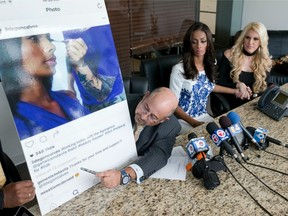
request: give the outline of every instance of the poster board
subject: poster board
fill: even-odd
[[[11,109],[0,111],[12,114],[31,177],[36,189],[36,194],[41,214],[44,215],[100,182],[96,177],[79,169],[83,167],[97,171],[123,167],[136,159],[137,155],[130,117],[120,69],[104,0],[86,0],[80,1],[56,0],[28,1],[1,1],[0,8],[0,51],[2,57],[0,63],[0,77],[6,97],[1,96],[0,101],[8,100]]]

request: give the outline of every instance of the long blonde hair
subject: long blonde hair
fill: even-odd
[[[252,63],[251,67],[254,73],[255,82],[252,87],[253,93],[257,93],[261,92],[265,90],[267,86],[266,82],[267,72],[270,72],[272,65],[272,61],[269,55],[268,44],[268,36],[266,27],[262,23],[258,22],[251,22],[244,28],[231,50],[231,56],[230,61],[232,64],[232,69],[230,73],[231,78],[232,78],[234,83],[238,82],[241,71],[241,67],[243,63],[245,55],[243,53],[243,45],[245,37],[248,31],[252,30],[258,33],[260,40],[260,44],[254,56],[255,56]]]

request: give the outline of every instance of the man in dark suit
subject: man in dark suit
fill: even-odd
[[[24,204],[33,200],[35,196],[35,188],[32,181],[28,180],[22,181],[17,170],[15,166],[8,156],[3,152],[1,142],[0,140],[0,215],[10,216],[16,213],[18,207]]]
[[[134,133],[137,151],[139,159],[127,167],[121,170],[108,170],[95,175],[100,178],[102,183],[105,187],[113,188],[119,185],[127,185],[131,180],[135,180],[137,183],[141,183],[145,179],[166,165],[169,157],[171,156],[171,152],[175,143],[176,137],[180,131],[181,127],[177,119],[173,114],[178,105],[178,100],[174,94],[170,89],[163,87],[156,89],[152,93],[147,92],[137,106],[135,112],[135,128]]]

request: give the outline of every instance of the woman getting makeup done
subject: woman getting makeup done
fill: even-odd
[[[93,112],[109,106],[124,100],[126,97],[123,86],[121,73],[116,51],[114,45],[113,38],[111,30],[109,26],[96,26],[98,27],[93,27],[82,30],[74,30],[63,32],[64,40],[67,52],[67,64],[69,68],[68,79],[68,89],[72,91],[76,94],[74,87],[77,86],[82,102],[83,106]]]
[[[39,35],[34,35],[17,38],[1,40],[0,43],[1,56],[0,61],[0,78],[9,102],[20,139],[24,139],[68,122],[91,113],[81,105],[71,92],[67,91],[51,91],[53,76],[56,72],[55,65],[56,67],[55,47],[51,41],[49,34],[41,34]]]

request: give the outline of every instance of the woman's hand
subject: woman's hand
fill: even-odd
[[[68,58],[71,64],[77,68],[80,67],[86,66],[85,62],[84,61],[84,57],[87,52],[88,48],[82,38],[77,38],[79,39],[68,39],[66,42],[66,47]]]
[[[244,83],[240,82],[238,82],[236,86],[237,90],[235,94],[237,98],[239,98],[243,100],[243,99],[247,99],[249,100],[252,95],[252,91],[251,91],[250,87],[246,86]]]
[[[191,118],[191,120],[189,122],[190,125],[194,128],[199,126],[205,123],[206,122],[201,122],[196,120],[193,118]]]
[[[75,67],[74,69],[82,76],[80,81],[84,88],[99,101],[103,101],[107,96],[110,92],[111,89],[108,90],[104,89],[103,85],[103,81],[97,76],[93,73],[89,66],[85,63],[84,58],[87,52],[88,48],[82,38],[79,38],[75,39],[69,39],[65,41],[66,43],[67,55],[71,65]],[[75,92],[74,87],[73,89],[74,83],[74,78],[70,76],[68,78],[69,89]],[[98,91],[102,91],[102,93],[100,92]]]
[[[28,180],[26,181],[21,181],[13,183],[11,183],[7,185],[2,188],[4,196],[4,208],[12,208],[18,206],[20,206],[28,202],[33,200],[35,196],[35,188],[32,181]]]
[[[205,122],[200,122],[196,120],[192,117],[190,116],[182,110],[182,108],[178,106],[175,111],[175,116],[178,118],[183,120],[188,123],[193,127],[196,127],[201,125]]]

